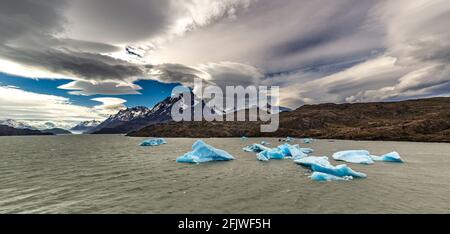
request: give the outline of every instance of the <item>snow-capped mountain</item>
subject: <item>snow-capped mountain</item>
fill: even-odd
[[[84,133],[96,127],[100,124],[101,124],[101,121],[92,120],[90,121],[85,121],[78,124],[74,127],[69,130],[76,133]]]
[[[120,110],[117,114],[111,116],[97,126],[86,132],[89,133],[126,133],[128,128],[133,128],[130,124],[134,126],[133,122],[140,122],[144,121],[146,117],[151,113],[151,109],[141,106],[137,106],[139,107],[128,108],[124,110]]]
[[[23,122],[11,119],[7,119],[7,120],[0,121],[0,125],[4,125],[17,129],[26,129],[37,130],[36,128],[29,125]]]
[[[129,108],[121,111],[115,115],[111,116],[98,126],[90,131],[89,133],[102,134],[110,134],[127,133],[131,131],[139,130],[141,128],[154,124],[172,122],[171,110],[182,98],[181,94],[180,96],[174,96],[168,97],[150,109],[146,107],[139,107]],[[191,108],[191,113],[194,113],[195,106],[200,104],[200,102],[196,101],[192,92],[191,95],[191,103],[182,103],[181,107],[185,110]],[[206,105],[202,102],[202,108]]]

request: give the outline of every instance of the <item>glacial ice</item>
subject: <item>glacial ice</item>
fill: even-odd
[[[351,163],[360,164],[365,164],[369,165],[374,163],[374,162],[369,152],[365,150],[349,150],[347,151],[342,151],[334,153],[332,157],[336,160],[339,161],[343,161]]]
[[[366,174],[354,171],[351,168],[344,164],[336,166],[333,166],[329,161],[328,157],[319,157],[311,156],[309,157],[308,157],[296,159],[293,161],[298,164],[309,168],[313,171],[316,172],[320,172],[328,174],[339,177],[351,176],[357,178],[366,178],[367,176]]]
[[[257,160],[261,161],[266,162],[270,160],[267,155],[268,154],[264,154],[258,153],[257,156]]]
[[[243,141],[245,141],[249,139],[245,136],[242,136],[241,139]]]
[[[311,148],[300,148],[303,153],[306,154],[310,154],[314,152],[315,151]]]
[[[302,142],[305,144],[309,144],[313,142],[314,140],[311,138],[306,138],[302,139]]]
[[[248,146],[242,149],[246,152],[250,152],[259,153],[263,151],[269,150],[271,149],[261,144],[255,144]]]
[[[279,141],[284,142],[290,143],[294,141],[295,139],[291,137],[287,137],[284,139],[279,139]]]
[[[153,146],[159,146],[165,144],[167,144],[166,140],[162,138],[158,138],[156,139],[151,139],[143,141],[140,145],[141,146],[146,146],[144,147]]]
[[[292,145],[285,143],[287,144],[285,144],[278,146],[278,148],[282,153],[285,157],[297,158],[300,157],[307,157],[307,156],[302,150],[299,145]]]
[[[277,148],[273,148],[275,149],[271,149],[263,151],[257,154],[257,159],[261,161],[268,161],[272,159],[284,159],[285,157],[285,155]]]
[[[214,161],[227,161],[234,160],[235,158],[227,152],[223,150],[217,149],[207,144],[203,141],[202,140],[198,140],[198,141],[194,143],[192,147],[193,151],[187,153],[176,160],[179,163],[204,163]]]
[[[401,157],[398,152],[392,152],[381,156],[377,156],[371,155],[371,157],[374,161],[391,162],[403,163],[403,159],[402,161]]]
[[[324,173],[320,172],[314,172],[310,177],[312,180],[320,182],[331,181],[346,181],[353,180],[353,177],[351,176],[340,177]]]
[[[271,145],[269,142],[263,141],[262,140],[261,145],[267,146]]]
[[[271,149],[261,145],[255,144],[251,146],[244,148],[245,151],[250,152],[256,152],[258,153],[257,158],[258,160],[263,161],[268,161],[272,159],[286,159],[288,158],[293,159],[297,159],[309,156],[304,152],[312,152],[312,149],[308,148],[304,149],[302,147],[301,149],[299,145],[291,145],[287,143]]]

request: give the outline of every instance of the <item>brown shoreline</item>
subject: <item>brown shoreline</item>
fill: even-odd
[[[134,132],[130,132],[127,136],[138,137],[166,137],[175,138],[179,137],[202,138],[215,137],[219,138],[232,137],[270,137],[281,138],[289,136],[298,138],[310,137],[322,139],[385,141],[437,142],[450,143],[450,98],[436,98],[384,103],[333,104],[308,105],[291,112],[280,113],[280,128],[275,133],[260,133],[261,122],[174,122],[151,125]]]

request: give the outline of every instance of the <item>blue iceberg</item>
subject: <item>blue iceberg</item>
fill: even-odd
[[[296,158],[303,157],[307,157],[307,156],[302,150],[299,145],[291,145],[286,143],[286,144],[278,146],[278,148],[282,153],[285,157],[290,158]]]
[[[263,151],[269,150],[271,149],[261,144],[255,144],[248,146],[242,149],[246,152],[250,152],[259,153]]]
[[[271,149],[263,151],[257,154],[257,159],[261,161],[268,161],[272,159],[275,159],[280,160],[286,158],[286,156],[277,148],[273,148],[275,149]]]
[[[366,178],[367,176],[366,174],[354,171],[351,168],[344,164],[342,165],[334,166],[329,162],[328,157],[319,157],[309,156],[311,157],[300,158],[293,161],[298,164],[309,168],[313,171],[316,172],[320,172],[328,174],[339,177],[351,176],[357,178]]]
[[[279,141],[290,143],[294,141],[295,139],[291,137],[288,137],[284,139],[280,139]]]
[[[162,138],[159,138],[155,139],[151,139],[143,141],[140,145],[141,146],[149,147],[150,146],[159,146],[165,144],[167,144],[166,140]]]
[[[244,141],[248,140],[248,139],[246,136],[242,136],[241,140]]]
[[[303,151],[310,152],[312,151],[312,149],[303,149],[298,145],[291,145],[287,143],[282,145],[281,145],[276,148],[271,149],[261,145],[255,144],[251,146],[244,148],[247,152],[255,152],[259,151],[258,156],[257,154],[257,159],[261,161],[268,161],[272,159],[285,159],[289,158],[292,159],[296,159],[303,158],[309,156]]]
[[[310,154],[314,152],[315,151],[311,148],[300,148],[301,151],[305,154]]]
[[[353,177],[349,176],[341,177],[339,177],[332,175],[320,172],[314,172],[310,177],[312,180],[320,182],[331,181],[346,181],[353,180]]]
[[[339,161],[343,161],[351,163],[360,164],[365,164],[369,165],[374,163],[374,162],[369,152],[365,150],[350,150],[348,151],[341,151],[336,153],[332,156],[335,160]]]
[[[382,156],[377,156],[371,155],[371,158],[375,161],[390,162],[403,163],[403,161],[400,156],[399,153],[395,152],[391,152],[391,153],[386,154]]]
[[[223,150],[217,149],[207,144],[203,141],[201,140],[196,141],[191,148],[194,150],[180,157],[175,160],[179,163],[196,163],[196,164],[209,162],[216,161],[227,161],[234,160],[235,158],[227,152]]]
[[[305,144],[309,144],[313,142],[314,140],[311,138],[306,138],[302,139],[302,142]]]
[[[258,153],[257,156],[257,160],[265,162],[269,161],[270,159],[267,154],[268,153],[261,154],[263,153]]]

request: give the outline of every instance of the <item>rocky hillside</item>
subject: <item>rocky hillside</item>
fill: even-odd
[[[260,122],[183,122],[152,125],[135,132],[130,133],[129,136],[147,137],[151,136],[164,137],[240,137],[244,135],[251,137],[309,137],[333,139],[372,140],[412,141],[435,142],[450,142],[450,98],[433,98],[429,99],[413,100],[400,102],[378,103],[336,104],[307,105],[291,112],[280,113],[280,127],[278,131],[273,133],[260,133]]]
[[[24,129],[15,128],[5,125],[0,125],[0,136],[16,136],[35,135],[55,135],[52,133],[48,133],[42,132],[38,130]]]
[[[84,121],[78,124],[69,130],[76,133],[84,133],[89,131],[93,129],[98,126],[98,125],[102,123],[102,122],[94,120],[90,120],[92,121]]]
[[[69,131],[64,129],[58,128],[52,128],[50,129],[41,130],[42,132],[47,133],[51,133],[55,135],[70,135],[73,133]]]
[[[119,134],[128,133],[132,131],[138,130],[146,126],[163,123],[167,123],[172,121],[171,110],[178,102],[182,100],[182,96],[177,96],[173,97],[168,97],[150,109],[146,107],[137,107],[121,110],[118,114],[110,116],[110,117],[88,133],[97,134]],[[201,104],[203,109],[205,107],[205,103],[196,102],[193,92],[191,94],[191,103],[183,103],[184,110],[191,109],[191,113],[194,113],[195,107]]]

